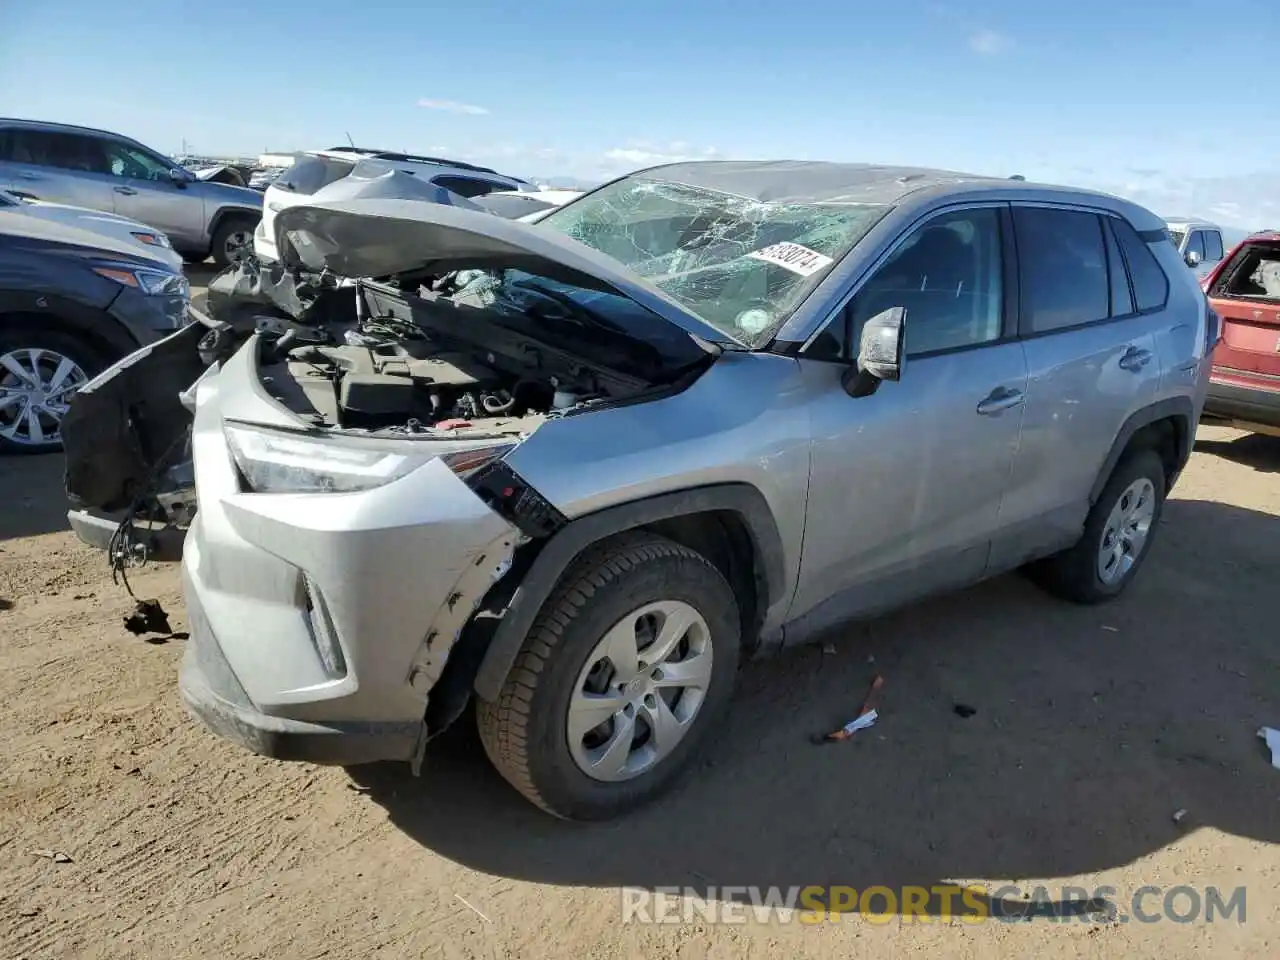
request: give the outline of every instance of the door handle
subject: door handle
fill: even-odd
[[[1020,405],[1024,402],[1025,398],[1021,391],[1005,387],[999,387],[994,390],[983,400],[977,405],[976,412],[983,416],[997,415],[1004,411]]]
[[[1153,356],[1150,351],[1136,347],[1130,347],[1120,359],[1118,364],[1121,368],[1131,372],[1137,372],[1141,370],[1152,360]]]
[[[118,186],[113,188],[114,192],[128,196],[133,196],[137,194],[137,190],[127,186]]]

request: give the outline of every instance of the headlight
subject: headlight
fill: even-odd
[[[445,463],[456,474],[463,478],[506,454],[517,445],[515,441],[465,443],[457,441],[422,439],[398,442],[395,450],[375,440],[342,441],[331,438],[316,438],[275,431],[228,424],[224,429],[234,460],[251,491],[261,493],[289,493],[354,492],[376,488],[403,477],[435,458]],[[422,448],[405,452],[404,447],[407,442]]]
[[[132,236],[139,241],[147,245],[166,249],[170,249],[171,245],[167,236],[162,233],[140,232],[132,232]]]
[[[140,290],[144,293],[150,295],[180,296],[185,299],[190,299],[190,283],[183,275],[145,268],[129,269],[118,267],[95,267],[94,272],[101,276]]]

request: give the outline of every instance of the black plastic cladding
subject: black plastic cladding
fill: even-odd
[[[535,539],[545,539],[560,530],[568,522],[566,517],[504,462],[499,461],[483,468],[469,479],[468,485],[488,506],[526,535]]]

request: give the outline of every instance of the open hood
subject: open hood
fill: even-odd
[[[315,271],[326,269],[345,277],[372,278],[415,272],[443,273],[466,268],[512,268],[624,296],[702,342],[740,349],[742,344],[684,308],[677,301],[612,258],[551,229],[509,220],[487,212],[413,199],[361,199],[313,201],[282,210],[275,222],[278,248],[286,262]]]

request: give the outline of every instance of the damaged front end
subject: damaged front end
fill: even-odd
[[[179,331],[122,359],[79,389],[64,420],[65,488],[71,507],[68,522],[83,542],[106,551],[114,568],[152,561],[180,560],[184,535],[195,509],[194,475],[190,444],[195,388],[202,379],[210,376],[255,333],[279,340],[325,341],[335,336],[326,326],[350,315],[354,292],[331,278],[286,270],[278,264],[263,265],[251,260],[224,271],[209,284],[207,312],[189,307],[189,323]]]

